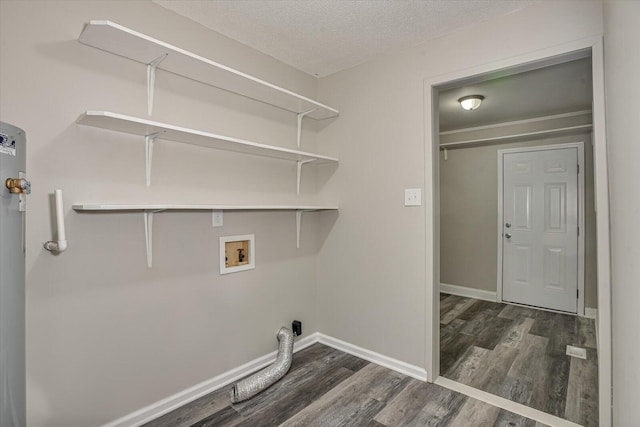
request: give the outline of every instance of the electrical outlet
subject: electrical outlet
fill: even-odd
[[[294,334],[294,335],[298,336],[302,335],[302,322],[297,320],[294,320],[292,323],[292,331]]]
[[[419,188],[415,188],[411,189],[405,189],[405,206],[420,206],[422,205],[421,194],[421,189]]]
[[[221,210],[215,210],[213,211],[212,212],[212,227],[222,227],[223,225],[223,211]]]

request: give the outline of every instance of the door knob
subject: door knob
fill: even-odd
[[[510,228],[511,227],[511,223],[507,222],[505,225],[506,228]]]
[[[505,236],[508,240],[509,239],[513,236],[509,233],[506,233]]]

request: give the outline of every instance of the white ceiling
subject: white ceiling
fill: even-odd
[[[515,12],[541,0],[152,0],[157,4],[312,75],[323,77],[384,55],[406,49],[443,35],[497,16]],[[579,60],[447,90],[440,93],[440,129],[443,131],[580,110],[591,109],[591,80],[590,57]],[[480,109],[469,112],[462,110],[456,100],[468,94],[480,94],[486,97]]]
[[[591,109],[592,101],[592,85],[591,58],[584,58],[547,67],[443,91],[439,93],[440,131],[445,131],[495,123]],[[482,94],[485,98],[478,110],[466,111],[461,108],[457,100],[465,95]]]
[[[452,31],[475,24],[493,17],[514,12],[540,0],[390,0],[383,1],[363,0],[292,0],[152,0],[157,4],[174,11],[224,35],[256,49],[296,68],[315,76],[322,77],[347,69],[377,57],[414,46]]]

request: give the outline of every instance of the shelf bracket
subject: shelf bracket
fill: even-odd
[[[308,163],[315,161],[317,159],[311,159],[309,160],[298,160],[296,161],[297,165],[297,195],[301,194],[300,193],[301,178],[302,170],[302,166]]]
[[[311,212],[314,210],[296,210],[296,235],[297,241],[296,246],[299,250],[300,246],[300,240],[301,226],[302,214],[305,212]]]
[[[298,250],[300,246],[300,238],[301,222],[303,210],[297,210],[296,213],[296,236],[297,240],[296,247]]]
[[[155,140],[165,131],[162,131],[151,134],[145,136],[145,151],[146,155],[145,159],[146,163],[146,186],[149,187],[151,183],[151,175],[152,163],[153,147]]]
[[[310,114],[315,111],[317,110],[315,108],[310,110],[303,112],[297,114],[297,147],[299,148],[301,144],[301,136],[302,120],[306,115]]]
[[[144,213],[145,238],[146,246],[146,250],[147,264],[148,268],[152,268],[152,245],[153,223],[153,214],[162,211],[160,210],[145,210]]]
[[[155,78],[156,70],[158,66],[168,55],[168,53],[165,53],[147,64],[147,86],[148,108],[148,115],[151,116],[152,115],[154,94],[155,82]]]

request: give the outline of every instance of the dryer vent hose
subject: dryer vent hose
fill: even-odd
[[[285,327],[281,327],[277,334],[277,338],[279,342],[278,352],[275,362],[269,366],[246,378],[234,384],[230,393],[231,403],[237,403],[249,399],[272,385],[284,376],[290,368],[292,363],[293,353],[294,336],[293,332]]]

